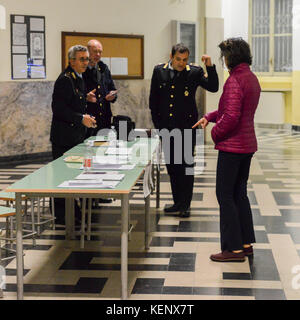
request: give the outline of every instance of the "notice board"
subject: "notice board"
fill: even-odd
[[[113,79],[144,79],[144,35],[110,34],[91,33],[73,32],[62,32],[61,38],[62,50],[62,71],[68,66],[68,52],[69,48],[75,45],[81,45],[86,46],[89,40],[95,39],[101,42],[103,47],[103,51],[101,60],[108,65],[111,71]]]

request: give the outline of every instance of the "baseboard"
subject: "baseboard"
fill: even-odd
[[[255,127],[260,128],[278,129],[288,130],[292,130],[292,125],[290,124],[273,124],[259,123],[255,123]]]
[[[37,153],[18,155],[14,155],[10,156],[0,157],[0,163],[1,167],[6,166],[10,166],[13,164],[23,164],[36,162],[45,161],[52,161],[52,153],[50,152],[40,152],[42,153]]]

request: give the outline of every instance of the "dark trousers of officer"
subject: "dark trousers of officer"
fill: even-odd
[[[54,203],[56,222],[58,224],[65,224],[65,199],[63,198],[54,198]],[[60,157],[67,151],[72,148],[64,146],[59,146],[55,144],[52,144],[52,154],[53,160],[55,160]],[[77,202],[75,202],[75,217],[80,218],[81,214],[80,213],[80,209],[77,204]]]
[[[220,209],[220,224],[221,246],[222,251],[227,250],[231,251],[236,250],[240,250],[243,248],[243,244],[255,243],[255,238],[252,215],[251,209],[247,193],[247,183],[249,175],[250,166],[253,153],[242,154],[219,151],[217,166],[216,189],[216,194]]]
[[[191,201],[193,196],[194,174],[194,159],[193,157],[195,148],[196,140],[196,134],[195,130],[191,130],[192,134],[187,137],[191,138],[188,143],[189,147],[186,146],[187,142],[185,138],[186,133],[181,129],[182,140],[178,142],[175,138],[171,136],[169,146],[167,146],[162,140],[162,145],[164,153],[166,164],[167,169],[170,179],[172,193],[174,204],[178,207],[180,211],[184,211],[190,208]]]

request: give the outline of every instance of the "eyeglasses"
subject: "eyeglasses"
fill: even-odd
[[[89,59],[87,56],[86,58],[82,57],[77,59],[78,60],[81,62],[88,62],[89,60]],[[75,60],[76,60],[76,58],[72,59]]]

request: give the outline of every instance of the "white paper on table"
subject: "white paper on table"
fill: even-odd
[[[123,155],[130,155],[132,152],[132,148],[117,148],[109,147],[105,152],[105,154]]]
[[[27,36],[26,31],[27,33],[27,28],[26,24],[14,23],[13,24],[12,31],[13,45],[27,45]]]
[[[30,30],[33,31],[44,31],[44,19],[40,18],[30,18]]]
[[[105,142],[103,141],[108,141],[108,137],[106,136],[96,136],[94,141]]]
[[[31,78],[45,78],[45,67],[43,66],[31,66]]]
[[[93,164],[91,171],[104,170],[131,170],[136,166],[133,164],[128,164],[130,165],[122,164]],[[84,169],[82,165],[80,168],[81,170]]]
[[[111,156],[107,155],[109,156],[93,156],[92,162],[92,166],[99,164],[119,164],[117,165],[123,164],[127,164],[129,160],[128,161],[128,156],[121,155],[119,156]]]
[[[108,189],[112,189],[116,187],[119,182],[120,181],[107,181],[100,183],[91,183],[91,179],[89,182],[89,184],[79,183],[74,183],[74,182],[70,184],[70,181],[66,181],[60,184],[58,187],[67,188],[89,188]],[[74,181],[73,179],[72,181]]]
[[[120,181],[124,178],[125,174],[119,174],[108,172],[110,173],[105,172],[103,173],[97,172],[93,172],[91,173],[83,173],[77,176],[75,179],[86,180],[91,180],[100,178],[103,181]]]
[[[128,58],[126,57],[120,57],[122,58],[116,57],[111,57],[111,74],[114,75],[128,75]]]
[[[25,55],[13,55],[13,77],[14,79],[21,78],[27,78],[27,56]]]
[[[26,46],[12,46],[12,53],[15,54],[17,53],[18,54],[22,53],[27,54],[28,52],[28,47]]]

